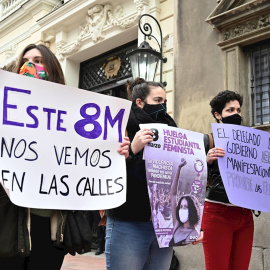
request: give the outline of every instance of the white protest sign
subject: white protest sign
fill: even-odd
[[[218,159],[219,168],[226,192],[231,203],[246,208],[268,212],[270,212],[270,206],[269,202],[270,196],[270,133],[247,127],[228,124],[212,124],[215,146],[225,149],[225,156]]]
[[[1,121],[0,130],[0,182],[8,191],[11,201],[15,204],[26,207],[52,209],[96,210],[116,207],[124,203],[126,198],[126,176],[125,157],[120,155],[117,151],[123,139],[131,105],[129,101],[67,86],[36,79],[0,70],[0,100],[1,104],[0,117]]]

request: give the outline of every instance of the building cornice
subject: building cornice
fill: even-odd
[[[224,0],[220,2],[220,3],[214,11],[210,14],[206,20],[206,22],[207,22],[212,25],[214,29],[220,31],[224,28],[230,26],[228,25],[236,24],[239,22],[244,21],[248,18],[256,16],[257,12],[262,12],[270,9],[270,1],[268,0],[255,0],[239,6],[237,6],[231,9],[227,10],[221,7],[224,5],[229,1],[230,2],[236,2],[241,3],[241,1],[237,0],[231,1],[233,0]],[[220,12],[222,13],[218,13],[218,11]]]
[[[104,39],[107,33],[113,29],[127,29],[137,24],[145,6],[149,4],[149,1],[145,0],[134,0],[137,9],[125,16],[121,5],[114,6],[110,4],[101,5],[99,0],[99,4],[91,5],[88,11],[82,10],[81,14],[86,17],[84,24],[80,27],[80,31],[76,39],[71,42],[69,42],[64,38],[66,29],[61,30],[64,20],[65,22],[71,14],[66,13],[66,15],[61,18],[62,22],[53,20],[50,16],[55,16],[54,13],[38,21],[42,28],[42,32],[46,35],[51,29],[57,29],[59,26],[59,32],[63,31],[60,39],[56,37],[57,56],[59,60],[63,60],[65,56],[70,55],[78,51],[85,42],[94,43]],[[67,5],[65,10],[68,11],[78,12],[80,11],[73,6],[73,7]],[[97,1],[85,1],[83,6],[87,5],[89,8],[89,2],[93,3]]]
[[[223,0],[214,11],[210,14],[206,20],[206,22],[210,23],[220,34],[221,32],[220,41],[218,44],[220,47],[225,48],[232,46],[239,45],[244,46],[270,37],[270,0],[256,0],[240,5],[228,10],[223,6],[226,4],[237,4],[235,3],[241,4],[241,0]]]
[[[4,37],[5,36],[10,32],[14,31],[18,26],[23,24],[28,21],[29,21],[29,17],[32,18],[34,14],[35,14],[43,10],[45,10],[49,12],[52,10],[55,5],[51,2],[53,1],[28,1],[19,9],[17,11],[6,18],[0,23],[0,38]],[[28,31],[28,29],[25,30]]]
[[[37,23],[41,26],[44,31],[59,24],[59,25],[63,23],[64,21],[68,21],[70,17],[74,16],[76,14],[81,12],[79,11],[84,11],[86,8],[100,1],[96,0],[74,0],[66,2],[63,6],[62,6],[58,9],[53,11],[37,21]]]
[[[231,27],[223,29],[221,33],[221,42],[217,43],[221,47],[225,47],[237,45],[245,46],[258,41],[270,38],[270,12],[267,14],[261,15],[254,19],[248,20],[246,22],[240,23]]]

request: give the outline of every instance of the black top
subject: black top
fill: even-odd
[[[136,155],[133,154],[131,148],[129,150],[129,156],[126,161],[127,177],[127,191],[126,202],[122,205],[116,208],[105,211],[109,217],[119,219],[130,221],[149,221],[151,216],[151,210],[148,193],[146,176],[145,163],[142,159],[143,151],[142,151]],[[162,118],[158,121],[153,120],[145,111],[133,104],[130,114],[127,126],[127,130],[131,143],[135,136],[136,132],[140,130],[139,124],[154,123],[162,123],[167,124],[170,126],[176,126],[174,120],[167,114],[162,116]]]
[[[222,179],[220,173],[217,160],[214,160],[212,164],[208,166],[208,176],[207,180],[206,197],[207,199],[219,202],[228,203],[230,203],[227,196]],[[204,142],[206,155],[208,153],[209,149],[209,136],[208,134],[204,134]]]

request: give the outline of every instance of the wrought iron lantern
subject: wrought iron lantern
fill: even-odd
[[[131,65],[133,79],[139,77],[144,79],[147,81],[155,81],[156,73],[159,65],[160,68],[160,82],[166,85],[166,82],[162,82],[162,64],[167,62],[167,58],[162,58],[162,51],[163,47],[162,42],[162,33],[161,28],[157,20],[152,16],[148,14],[143,14],[138,21],[138,25],[141,32],[144,36],[144,40],[138,48],[131,50],[127,52],[127,57],[128,55]],[[152,26],[148,23],[144,23],[143,28],[141,26],[141,19],[145,16],[149,17],[155,21],[158,26],[160,33],[160,43],[157,39],[152,33]],[[153,49],[146,40],[146,36],[150,41],[152,37],[159,46],[159,52]]]

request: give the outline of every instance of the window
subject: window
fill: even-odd
[[[252,117],[252,126],[258,125],[269,124],[270,122],[270,76],[270,39],[269,41],[253,46],[250,50],[250,63],[251,67],[250,69],[251,73],[250,75],[251,95]]]

